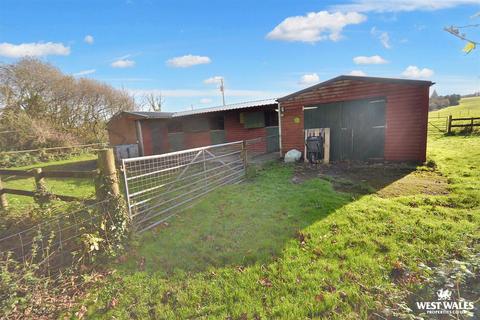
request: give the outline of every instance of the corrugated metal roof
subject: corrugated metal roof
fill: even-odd
[[[176,112],[172,114],[172,117],[180,117],[207,113],[232,110],[248,108],[264,106],[269,105],[277,104],[276,99],[266,99],[264,100],[250,101],[222,106],[212,107]]]
[[[126,112],[124,113],[140,117],[146,119],[167,119],[172,117],[173,113],[171,112],[148,112],[138,111],[135,111],[131,112]]]
[[[435,83],[430,81],[395,78],[374,77],[364,76],[341,75],[331,79],[312,86],[293,93],[283,97],[276,99],[280,102],[317,88],[325,86],[337,81],[350,80],[359,81],[378,82],[391,83],[395,83],[413,85],[420,85],[424,86],[426,85],[430,86]]]

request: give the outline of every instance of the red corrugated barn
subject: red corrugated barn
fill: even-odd
[[[278,99],[242,103],[217,107],[172,113],[162,112],[123,112],[113,117],[108,124],[108,129],[111,145],[138,145],[139,155],[150,155],[226,142],[263,138],[260,142],[253,145],[256,151],[265,152],[280,151],[284,153],[292,149],[304,151],[306,133],[324,128],[330,128],[330,161],[349,160],[411,161],[420,162],[425,161],[426,153],[429,88],[433,83],[428,81],[352,76],[340,76]]]
[[[281,151],[286,152],[291,149],[304,150],[305,140],[305,129],[330,128],[330,160],[369,160],[374,159],[390,161],[411,161],[424,162],[426,157],[429,88],[433,83],[428,81],[350,76],[340,76],[327,81],[278,99],[280,111]]]

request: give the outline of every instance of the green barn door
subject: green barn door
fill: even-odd
[[[385,125],[385,99],[377,99],[373,100],[360,100],[323,104],[305,108],[304,115],[304,129],[326,128],[330,128],[331,133],[330,138],[330,159],[334,161],[337,160],[357,160],[380,159],[384,157]]]
[[[385,100],[380,99],[376,100],[361,100],[345,102],[342,109],[343,114],[342,119],[343,125],[343,129],[348,132],[344,140],[342,140],[345,152],[346,159],[360,160],[379,159],[384,157],[385,114]]]
[[[214,145],[218,144],[222,144],[226,142],[225,131],[223,130],[212,130],[210,131],[211,139],[211,144]]]
[[[169,133],[168,136],[169,141],[170,149],[171,152],[185,149],[184,144],[184,134],[183,132],[180,132],[176,133]]]
[[[384,159],[385,130],[385,126],[386,122],[385,115],[385,109],[386,101],[382,99],[377,100],[369,101],[367,109],[367,117],[368,127],[370,130],[369,139],[369,144],[366,150],[366,156],[370,159]]]
[[[275,152],[279,151],[279,127],[277,126],[269,126],[271,127],[266,127],[267,145],[267,152]]]
[[[342,102],[332,103],[317,105],[319,106],[309,107],[304,110],[304,129],[326,128],[330,128],[330,159],[334,161],[339,160],[343,160],[342,155],[343,146],[342,142],[343,136],[342,125]]]

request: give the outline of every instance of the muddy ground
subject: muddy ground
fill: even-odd
[[[354,162],[344,162],[325,165],[321,164],[312,165],[310,164],[298,164],[295,168],[295,173],[292,179],[292,183],[301,183],[306,180],[312,178],[317,177],[331,181],[334,187],[338,191],[356,194],[366,194],[375,193],[384,198],[419,194],[440,195],[448,194],[448,185],[447,178],[433,168],[422,167],[418,169],[414,166],[403,164],[387,164],[385,163],[373,164]]]

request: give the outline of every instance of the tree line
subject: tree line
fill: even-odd
[[[107,142],[106,123],[111,116],[120,111],[127,111],[136,109],[134,98],[125,91],[116,89],[106,84],[91,79],[79,78],[64,74],[57,68],[50,64],[33,58],[26,58],[14,63],[8,64],[0,64],[0,150],[17,150],[100,142]]]
[[[459,105],[461,97],[462,96],[458,94],[454,94],[442,96],[438,95],[435,89],[430,97],[429,105],[429,109],[430,111],[434,110],[438,110],[446,107]]]

